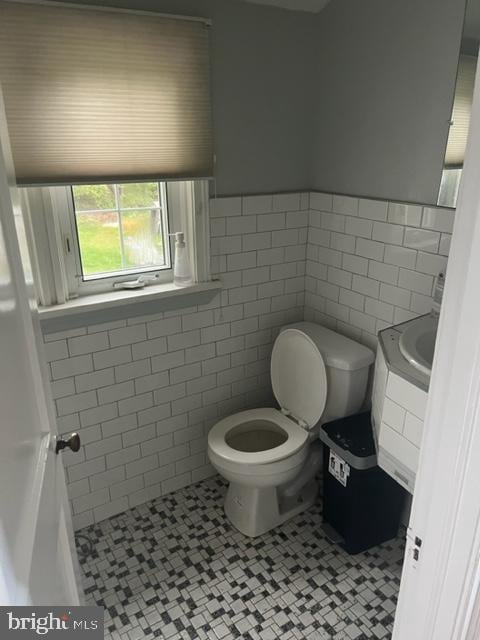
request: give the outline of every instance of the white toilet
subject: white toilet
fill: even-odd
[[[281,408],[260,408],[237,413],[221,420],[211,430],[208,437],[208,452],[211,463],[222,476],[230,482],[225,501],[225,513],[233,525],[246,536],[255,537],[266,532],[311,506],[317,496],[317,482],[315,477],[321,466],[321,445],[318,439],[320,425],[328,421],[353,414],[361,409],[367,387],[369,367],[376,357],[371,350],[320,325],[303,322],[290,325],[282,329],[274,344],[271,360],[272,389]]]

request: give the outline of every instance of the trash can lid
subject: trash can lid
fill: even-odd
[[[320,437],[322,441],[346,459],[354,468],[361,469],[370,468],[376,464],[376,451],[370,419],[370,411],[365,413],[354,415],[336,420],[322,425],[320,433]]]

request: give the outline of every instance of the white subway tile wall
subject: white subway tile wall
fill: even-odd
[[[378,331],[390,325],[399,323],[430,311],[435,278],[438,273],[446,269],[455,212],[449,209],[333,195],[324,193],[312,193],[310,199],[310,214],[306,266],[305,319],[320,323],[371,346],[376,347]]]
[[[77,429],[83,442],[79,454],[63,453],[75,527],[80,528],[214,474],[206,454],[207,434],[212,425],[222,417],[247,408],[273,405],[269,369],[272,344],[281,325],[305,319],[315,321],[373,346],[378,330],[429,311],[435,274],[446,266],[454,214],[451,210],[319,193],[297,193],[276,195],[221,198],[211,201],[211,273],[222,280],[223,289],[209,304],[44,335],[60,434]]]
[[[77,429],[83,442],[79,454],[63,453],[75,528],[80,528],[214,474],[206,455],[207,434],[212,425],[222,417],[247,408],[273,405],[269,371],[271,348],[280,326],[304,319],[305,260],[309,215],[309,195],[304,193],[223,198],[211,201],[211,258],[213,276],[222,279],[223,291],[206,305],[112,322],[54,334],[44,334],[60,433]]]

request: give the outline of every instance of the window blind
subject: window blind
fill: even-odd
[[[174,179],[212,176],[213,170],[211,106],[209,79],[209,26],[202,22],[141,13],[10,2],[2,0],[0,4],[0,81],[3,89],[8,128],[18,183],[24,185],[47,184],[68,184],[149,179]]]
[[[459,63],[452,116],[452,122],[449,133],[445,162],[445,167],[450,168],[461,168],[463,165],[470,122],[477,59],[471,56],[461,55]]]

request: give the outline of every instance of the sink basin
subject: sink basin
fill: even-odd
[[[435,347],[438,319],[430,315],[419,318],[411,323],[402,333],[399,340],[399,345],[400,351],[406,360],[413,366],[424,374],[430,377]]]

